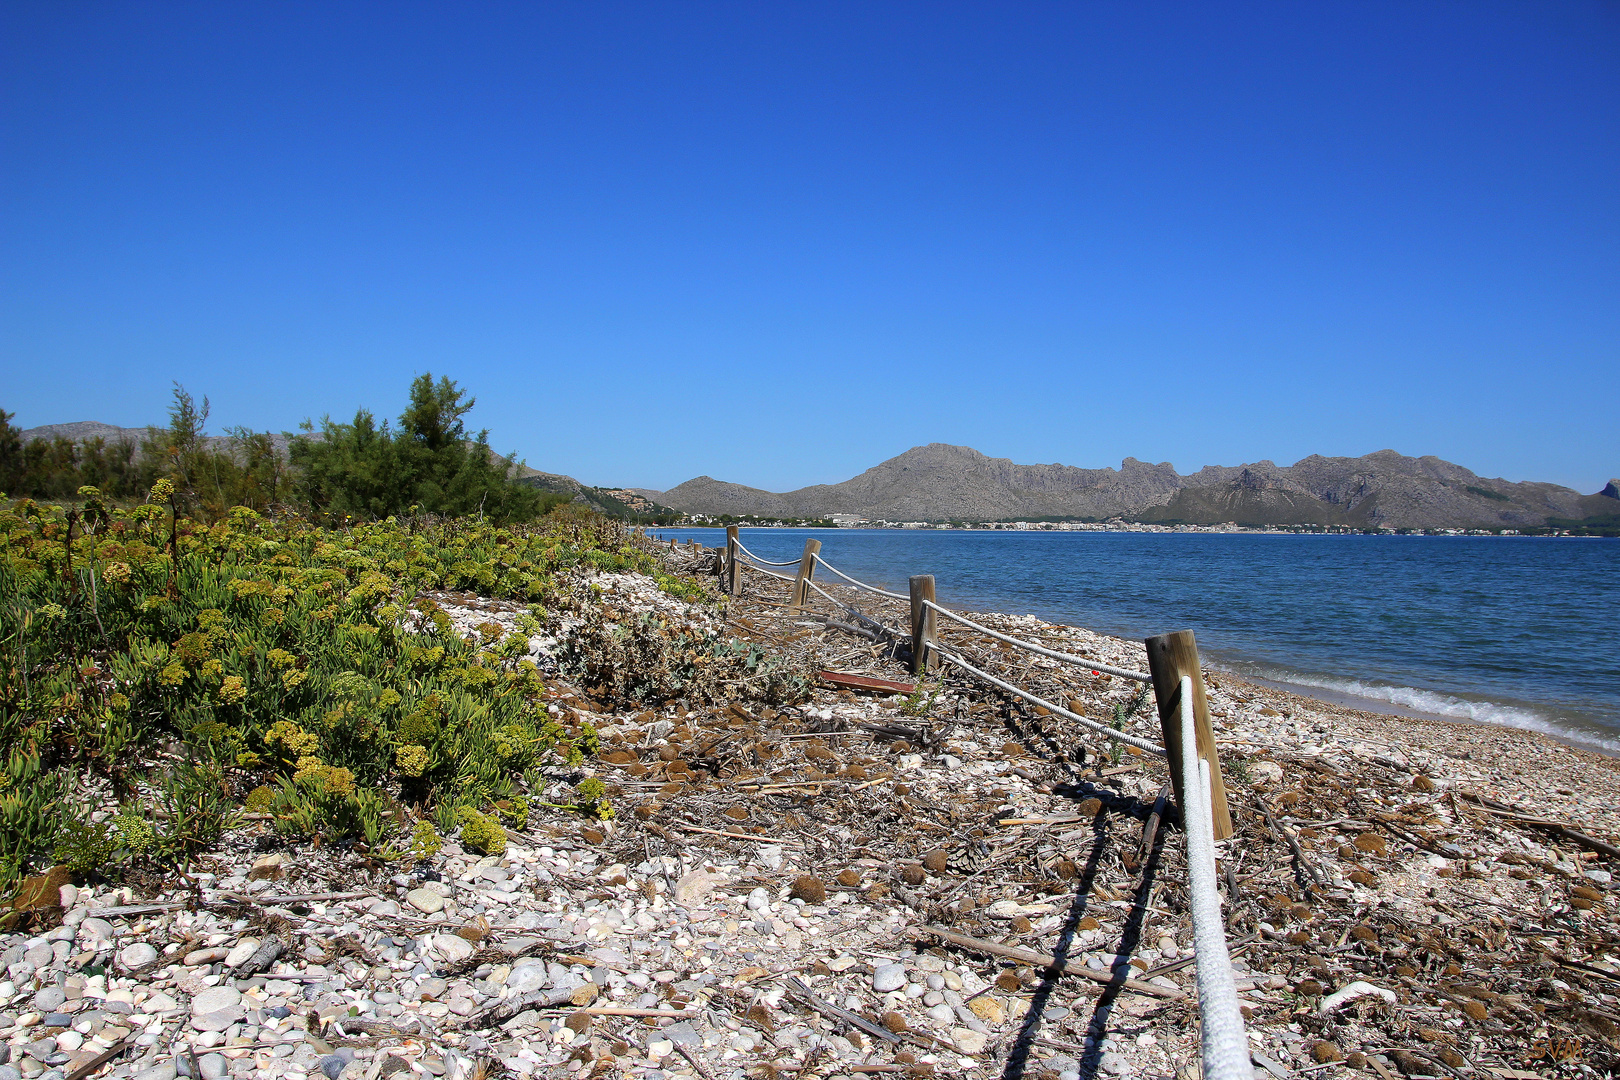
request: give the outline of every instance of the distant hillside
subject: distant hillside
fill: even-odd
[[[1127,457],[1119,469],[1085,469],[1060,465],[1022,465],[986,456],[970,448],[937,443],[914,448],[842,483],[774,493],[701,476],[655,496],[661,502],[688,513],[805,517],[845,514],[885,520],[972,521],[1056,518],[1210,524],[1232,521],[1249,525],[1312,524],[1399,528],[1515,528],[1613,515],[1620,506],[1620,487],[1587,496],[1557,485],[1486,478],[1435,457],[1409,458],[1389,449],[1357,458],[1308,457],[1289,467],[1267,461],[1232,467],[1211,466],[1184,477],[1168,463],[1152,465]]]
[[[590,487],[567,475],[544,473],[519,464],[513,471],[515,482],[570,496],[572,501],[586,505],[611,517],[628,518],[676,518],[679,514],[667,506],[654,501],[641,491],[621,488],[615,489]]]
[[[71,423],[41,426],[22,430],[19,434],[22,442],[63,438],[73,442],[87,442],[99,438],[109,445],[120,443],[139,444],[148,434],[149,428],[126,428],[94,421],[83,421]],[[307,433],[270,433],[270,437],[277,450],[284,455],[293,438],[322,438],[318,432],[313,434]],[[206,436],[203,441],[209,449],[218,450],[227,447],[231,442],[230,436]]]

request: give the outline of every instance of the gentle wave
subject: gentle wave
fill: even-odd
[[[1194,629],[1205,658],[1238,674],[1248,673],[1302,694],[1372,712],[1420,715],[1538,732],[1620,757],[1620,636],[1613,617],[1613,583],[1620,572],[1620,543],[1567,542],[1525,538],[1376,537],[913,530],[750,530],[745,541],[765,559],[796,559],[812,535],[832,565],[865,581],[901,583],[922,569],[936,576],[940,598],[955,608],[1025,614],[1136,640],[1174,628]],[[677,530],[681,537],[721,543],[720,531]]]
[[[1292,686],[1325,690],[1338,695],[1391,705],[1423,715],[1534,731],[1620,755],[1620,740],[1595,733],[1575,719],[1549,716],[1530,707],[1483,700],[1471,700],[1442,692],[1406,686],[1385,684],[1350,678],[1309,675],[1263,665],[1234,664],[1234,672]]]

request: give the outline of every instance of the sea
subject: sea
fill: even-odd
[[[1589,748],[1620,756],[1620,541],[1609,539],[1243,533],[744,528],[741,542],[762,559],[799,558],[807,536],[820,540],[822,559],[855,577],[903,593],[911,574],[933,573],[939,604],[961,610],[1025,614],[1135,640],[1173,630],[1193,629],[1207,666],[1346,706],[1395,715],[1416,715],[1535,730]],[[722,529],[649,529],[653,536],[723,545]]]

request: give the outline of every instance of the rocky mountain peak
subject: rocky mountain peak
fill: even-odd
[[[1400,528],[1510,528],[1543,524],[1552,518],[1583,518],[1593,512],[1576,491],[1554,485],[1482,479],[1468,469],[1432,456],[1410,457],[1388,448],[1359,458],[1311,456],[1285,467],[1266,460],[1235,466],[1210,466],[1184,477],[1168,462],[1153,464],[1127,456],[1118,468],[1089,469],[1057,464],[1024,465],[945,442],[914,447],[846,481],[774,493],[700,476],[663,494],[665,504],[692,513],[801,517],[852,514],[876,520],[975,521],[1053,519],[1102,520],[1115,517],[1162,522],[1382,526]],[[1619,479],[1604,492],[1620,500]]]

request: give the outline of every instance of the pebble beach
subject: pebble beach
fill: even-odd
[[[1159,759],[1123,752],[945,667],[913,694],[853,692],[820,682],[800,704],[777,710],[738,700],[627,706],[557,674],[553,658],[574,625],[560,616],[529,644],[547,677],[549,710],[590,721],[602,745],[579,769],[606,784],[614,816],[600,821],[538,806],[498,853],[479,855],[451,838],[430,859],[382,861],[356,851],[289,843],[264,820],[244,820],[184,875],[90,883],[43,875],[17,897],[22,924],[0,942],[0,1080],[211,1077],[371,1080],[397,1075],[694,1078],[913,1076],[1198,1077],[1197,997],[1183,845]],[[1608,846],[1620,835],[1620,762],[1525,731],[1362,713],[1218,673],[1205,673],[1236,833],[1219,845],[1227,927],[1258,1076],[1606,1076],[1620,1060],[1620,953]],[[760,578],[725,603],[677,601],[637,574],[601,574],[587,580],[611,619],[650,616],[804,657],[813,668],[909,680],[890,644],[829,627],[839,609],[784,610],[779,582]],[[1084,715],[1107,720],[1132,685],[962,636],[950,640],[964,656]],[[1141,644],[1017,616],[981,614],[986,626],[1115,666],[1142,668]],[[461,626],[512,618],[501,606],[468,593],[432,597]],[[901,606],[827,587],[878,625],[903,629]],[[669,571],[702,576],[712,556],[681,548],[665,556]],[[1157,739],[1152,705],[1128,729]]]

